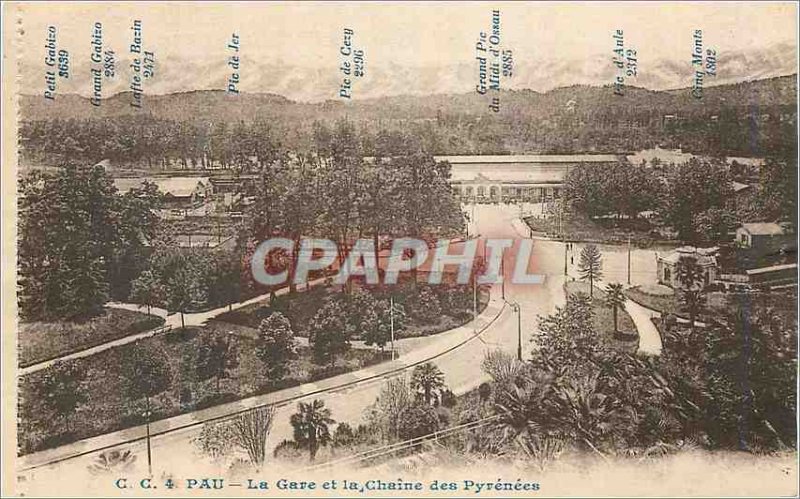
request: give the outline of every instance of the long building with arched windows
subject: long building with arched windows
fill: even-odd
[[[559,198],[564,180],[569,170],[581,164],[611,164],[624,160],[624,155],[521,155],[491,156],[476,155],[478,156],[437,156],[436,161],[448,161],[452,167],[451,183],[463,202],[493,202],[516,201],[543,202]]]

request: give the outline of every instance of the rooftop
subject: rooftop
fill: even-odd
[[[673,264],[677,264],[681,257],[687,256],[695,258],[700,266],[716,265],[716,256],[719,250],[719,247],[698,248],[691,246],[684,246],[675,249],[675,250],[665,255],[658,255],[658,259]]]
[[[551,163],[606,163],[619,161],[620,156],[614,155],[470,155],[466,156],[435,156],[436,161],[447,161],[454,165],[457,164],[497,164],[520,163],[544,164]]]
[[[146,180],[147,181],[156,184],[160,191],[165,194],[170,194],[176,197],[186,197],[190,196],[200,182],[206,186],[210,177],[200,177],[192,176],[190,177],[149,177],[127,178],[120,178],[114,179],[114,184],[118,191],[123,194],[134,188],[140,188]]]
[[[742,224],[742,228],[752,235],[782,235],[786,234],[786,230],[779,223],[758,222],[756,223],[746,223]]]
[[[775,272],[783,270],[796,269],[798,264],[793,263],[791,264],[785,264],[746,270],[744,271],[748,275],[757,275],[771,272]]]
[[[503,167],[495,169],[481,169],[466,165],[461,167],[454,166],[451,172],[451,180],[458,182],[469,182],[473,181],[486,182],[548,184],[559,184],[563,182],[565,174],[563,170],[549,170],[525,168],[524,169]]]

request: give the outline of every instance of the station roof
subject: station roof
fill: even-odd
[[[535,164],[592,163],[606,163],[619,161],[620,156],[612,155],[470,155],[466,156],[435,156],[436,161],[447,161],[454,165],[459,164],[490,164],[525,163]]]

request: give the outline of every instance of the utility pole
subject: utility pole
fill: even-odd
[[[392,360],[395,360],[395,353],[394,338],[395,334],[394,327],[394,308],[393,297],[390,297],[390,320],[391,342]]]
[[[477,276],[473,274],[473,329],[474,333],[477,333]]]
[[[149,408],[149,400],[148,403],[148,407],[144,414],[143,414],[146,419],[146,443],[147,453],[148,473],[148,477],[153,478],[152,469],[152,465],[151,442],[150,423],[150,419],[152,414]]]
[[[563,203],[560,203],[559,214],[559,230],[561,233],[562,243],[564,247],[564,276],[566,277],[568,275],[567,256],[568,258],[567,251],[566,235],[565,233],[563,221]]]
[[[501,289],[502,299],[505,300],[505,272],[504,253],[504,249],[501,249],[501,260],[500,264],[501,280]]]
[[[473,200],[471,207],[472,213],[471,219],[471,223],[473,228],[473,232],[472,236],[476,237],[477,235],[477,226],[475,218],[475,209],[477,202],[477,198]]]
[[[627,284],[630,285],[631,283],[631,238],[632,237],[628,236],[627,261]]]
[[[519,304],[517,304],[516,309],[518,320],[518,347],[517,356],[519,361],[522,361],[522,352],[521,329],[521,308]]]

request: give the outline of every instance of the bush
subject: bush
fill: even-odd
[[[444,389],[441,394],[441,405],[446,408],[451,409],[456,406],[458,401],[456,396],[450,389]]]
[[[353,444],[355,440],[355,435],[353,430],[349,424],[343,422],[338,424],[334,432],[333,437],[333,445],[336,447],[347,446]]]
[[[411,307],[410,314],[415,318],[421,321],[429,323],[437,322],[441,318],[442,312],[438,297],[430,287],[420,287],[417,295],[409,298],[408,303]]]
[[[666,332],[670,332],[678,325],[677,318],[674,314],[667,314],[663,316],[662,321],[663,326]]]
[[[408,440],[424,436],[439,430],[440,419],[435,408],[426,404],[417,403],[411,406],[405,410],[399,421],[399,436],[401,440]]]
[[[292,460],[305,458],[305,451],[293,440],[285,439],[276,446],[273,452],[273,457],[278,458],[290,459]]]
[[[480,399],[483,402],[487,401],[491,397],[492,391],[492,387],[490,383],[484,382],[479,385],[478,391]]]

